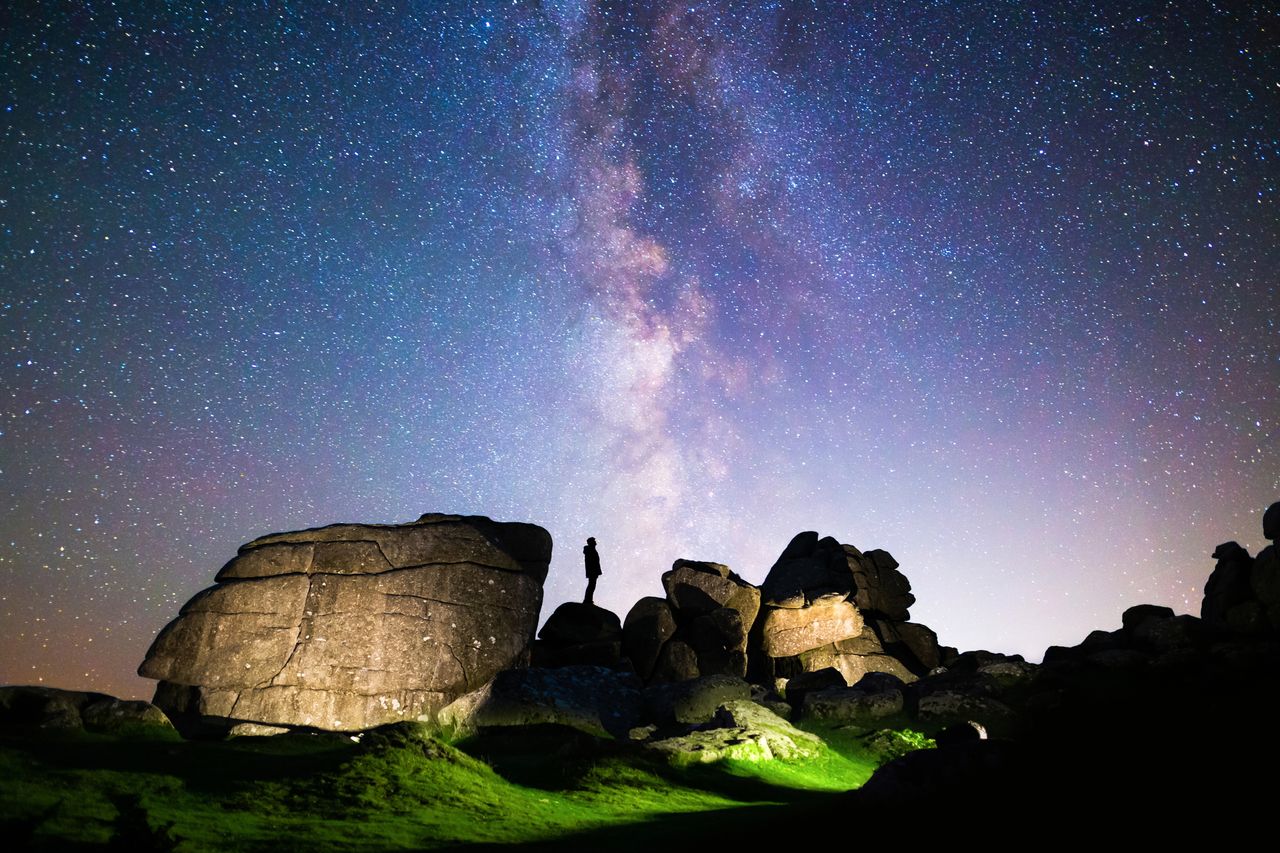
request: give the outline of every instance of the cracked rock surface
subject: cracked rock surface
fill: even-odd
[[[218,573],[216,585],[197,594],[157,637],[138,672],[160,681],[154,702],[171,715],[354,732],[398,720],[424,718],[524,659],[536,628],[552,545],[549,532],[533,524],[496,522],[484,517],[429,514],[402,526],[345,524],[268,536],[250,542]]]

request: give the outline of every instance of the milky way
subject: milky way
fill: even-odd
[[[623,613],[677,557],[719,560],[757,583],[791,536],[806,528],[897,556],[920,601],[912,613],[950,644],[1028,654],[1117,623],[1124,607],[1146,600],[1196,613],[1214,544],[1233,538],[1257,552],[1262,508],[1280,496],[1280,226],[1280,15],[1268,4],[1155,3],[580,3],[21,4],[0,23],[0,331],[3,335],[0,556],[1,679],[146,695],[133,670],[156,632],[244,541],[268,532],[342,521],[395,522],[438,510],[541,523],[556,539],[547,606],[581,594],[581,542],[596,535],[605,572],[596,601]]]

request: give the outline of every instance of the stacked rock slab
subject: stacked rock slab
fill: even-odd
[[[666,598],[647,597],[640,599],[628,614],[623,627],[624,650],[640,677],[650,682],[674,682],[710,675],[745,676],[747,669],[747,647],[750,630],[759,610],[760,592],[722,564],[678,559],[662,577]]]
[[[898,570],[898,563],[884,550],[865,552],[810,531],[798,534],[778,558],[761,587],[761,611],[751,635],[751,679],[767,684],[832,667],[851,685],[870,672],[887,672],[909,681],[939,665],[940,655],[936,635],[925,626],[909,622],[908,608],[915,602],[908,581]]]
[[[197,594],[155,640],[138,673],[160,680],[154,703],[178,720],[197,718],[350,731],[406,719],[424,719],[458,696],[481,687],[500,671],[524,662],[536,628],[553,541],[547,531],[533,524],[494,522],[486,517],[430,514],[403,525],[345,524],[267,536],[249,543],[217,574],[216,585]]]

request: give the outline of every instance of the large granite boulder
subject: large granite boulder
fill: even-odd
[[[594,665],[607,667],[616,666],[622,659],[623,628],[616,614],[595,605],[571,601],[561,604],[546,621],[532,649],[532,664],[538,666]]]
[[[663,574],[662,583],[672,607],[692,616],[708,614],[720,608],[729,608],[739,613],[742,622],[749,626],[755,619],[760,603],[760,590],[740,578],[725,565],[717,563],[676,559],[671,570]]]
[[[770,657],[790,657],[850,638],[856,638],[863,632],[865,623],[859,610],[851,602],[833,595],[815,600],[801,608],[768,607],[762,615],[760,629],[760,651]]]
[[[943,658],[935,634],[925,626],[908,622],[908,608],[914,601],[908,580],[898,571],[898,562],[884,550],[862,551],[809,530],[794,537],[771,568],[761,588],[761,608],[750,638],[750,669],[752,678],[760,683],[781,685],[786,679],[829,668],[841,673],[847,684],[856,684],[866,673],[887,672],[909,681],[938,666]]]
[[[495,522],[485,517],[430,514],[402,525],[345,524],[268,536],[249,542],[217,575],[218,584],[196,595],[157,637],[138,673],[160,681],[154,702],[172,716],[337,730],[360,730],[400,720],[426,719],[448,702],[487,683],[497,673],[525,660],[536,626],[553,542],[546,530],[533,524]]]

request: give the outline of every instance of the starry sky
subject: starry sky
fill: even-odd
[[[1234,538],[1257,553],[1263,507],[1280,497],[1280,14],[1274,4],[1078,2],[262,2],[5,4],[0,27],[0,680],[149,696],[152,684],[133,674],[152,637],[246,540],[269,532],[343,521],[400,522],[433,510],[539,522],[557,542],[543,610],[582,593],[582,540],[597,536],[605,573],[596,600],[622,614],[679,557],[723,561],[757,584],[792,535],[808,528],[897,556],[920,599],[912,613],[952,645],[1040,655],[1049,643],[1073,643],[1141,601],[1197,613],[1213,545]]]

